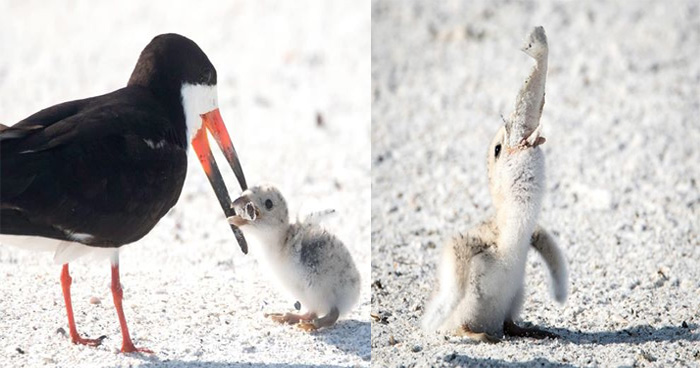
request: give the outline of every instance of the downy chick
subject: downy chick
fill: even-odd
[[[247,237],[257,240],[262,255],[276,279],[286,291],[297,299],[306,310],[305,314],[287,313],[274,313],[265,315],[280,323],[298,324],[301,329],[312,330],[333,325],[340,316],[351,310],[358,300],[360,291],[360,276],[348,250],[340,240],[325,230],[309,217],[306,221],[290,224],[287,203],[277,188],[270,186],[257,186],[246,190],[232,205],[236,215],[229,217],[229,222],[239,227]]]
[[[539,146],[546,141],[541,135],[540,118],[544,102],[544,86],[546,77],[548,48],[544,28],[538,27],[532,31],[523,50],[537,62],[517,97],[515,110],[506,123],[497,133],[489,147],[487,164],[490,190],[495,210],[495,214],[467,233],[456,237],[443,248],[438,275],[439,289],[427,307],[423,322],[423,328],[430,331],[441,330],[481,341],[498,342],[503,335],[528,336],[537,338],[552,337],[557,335],[535,328],[523,328],[516,324],[523,302],[525,267],[528,250],[532,246],[542,255],[551,273],[555,299],[563,303],[567,295],[567,272],[564,257],[551,236],[537,224],[545,185],[544,155]]]

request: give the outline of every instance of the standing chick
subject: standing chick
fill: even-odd
[[[333,325],[340,316],[351,310],[358,300],[360,291],[360,276],[349,252],[341,241],[312,221],[310,216],[306,221],[290,224],[287,203],[277,188],[270,186],[256,186],[245,191],[232,205],[235,215],[228,218],[230,223],[240,227],[245,235],[257,240],[264,260],[269,264],[270,270],[284,289],[297,299],[308,312],[304,314],[287,313],[265,314],[277,322],[295,324],[307,331]]]
[[[545,185],[544,155],[539,146],[546,141],[540,134],[540,118],[544,102],[544,88],[546,77],[548,48],[543,27],[537,27],[532,31],[523,50],[537,62],[517,97],[515,110],[493,139],[488,152],[488,168],[489,186],[495,209],[494,215],[464,235],[455,238],[443,249],[439,273],[439,290],[426,309],[423,326],[427,331],[444,330],[481,341],[498,342],[503,335],[524,336],[539,338],[552,337],[557,335],[535,328],[523,328],[515,324],[522,306],[526,259],[529,248],[534,247],[544,258],[553,280],[555,300],[564,302],[567,294],[567,272],[564,257],[551,236],[537,224]]]

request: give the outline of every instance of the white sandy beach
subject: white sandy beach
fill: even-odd
[[[175,31],[196,41],[217,68],[220,107],[249,183],[273,182],[284,192],[294,214],[330,208],[338,212],[325,225],[347,244],[362,275],[363,286],[359,305],[333,328],[309,334],[294,327],[278,325],[262,317],[264,312],[290,311],[294,304],[272,288],[252,256],[242,255],[197,159],[191,155],[188,176],[179,202],[144,239],[122,248],[121,265],[125,312],[135,344],[155,350],[153,355],[117,353],[122,341],[110,291],[109,261],[71,263],[73,301],[79,332],[86,337],[108,336],[99,348],[76,346],[56,330],[68,328],[59,280],[60,266],[52,263],[52,254],[30,252],[0,244],[0,367],[219,367],[258,365],[275,367],[370,366],[370,101],[370,2],[344,1],[244,1],[197,3],[182,1],[133,1],[118,5],[105,2],[71,1],[58,3],[0,1],[0,122],[11,125],[39,109],[64,101],[106,93],[125,85],[142,48],[157,34]],[[237,184],[222,155],[215,151],[232,196],[239,194]],[[91,297],[99,298],[100,304],[88,303]]]
[[[700,196],[698,188],[700,172],[700,7],[697,1],[652,2],[648,1],[525,2],[507,1],[374,1],[372,5],[372,310],[381,320],[372,324],[373,366],[508,366],[700,366]],[[549,38],[549,71],[543,117],[548,184],[540,223],[554,234],[567,256],[570,272],[570,295],[566,305],[558,305],[549,294],[546,269],[538,256],[531,252],[528,262],[523,320],[561,334],[561,339],[541,341],[517,338],[493,345],[421,332],[419,322],[434,285],[439,249],[452,235],[465,231],[489,214],[491,206],[486,173],[486,148],[501,123],[500,115],[509,116],[517,93],[534,62],[518,49],[531,27],[543,25]]]

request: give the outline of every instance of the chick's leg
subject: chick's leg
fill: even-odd
[[[309,321],[314,319],[317,317],[315,313],[310,312],[305,314],[285,313],[284,314],[280,313],[268,313],[264,314],[265,317],[271,319],[276,322],[284,324],[296,324],[302,321]]]
[[[462,328],[457,329],[456,334],[458,336],[467,337],[473,340],[482,342],[493,343],[497,343],[501,341],[501,339],[495,336],[493,336],[484,332],[479,333],[471,331],[471,329],[465,324],[460,327]]]
[[[313,331],[323,327],[328,327],[333,325],[337,320],[339,316],[339,310],[335,307],[333,307],[330,312],[326,315],[320,318],[314,318],[308,321],[304,321],[300,322],[297,326],[302,329],[306,331]]]

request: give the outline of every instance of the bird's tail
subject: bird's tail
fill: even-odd
[[[423,330],[430,332],[434,332],[441,328],[441,327],[448,318],[452,311],[454,306],[451,300],[451,296],[445,292],[441,291],[433,297],[425,308],[425,313],[421,322]]]
[[[568,293],[568,273],[566,260],[562,252],[551,235],[545,230],[538,226],[532,237],[532,245],[541,255],[549,269],[552,282],[553,293],[556,301],[560,303],[565,303]]]
[[[0,208],[0,234],[11,235],[17,235],[32,234],[36,236],[59,239],[64,240],[66,234],[50,226],[34,223],[20,210],[9,208]]]
[[[430,301],[425,308],[425,313],[421,322],[423,329],[428,332],[433,332],[443,329],[446,323],[449,324],[450,318],[458,304],[463,294],[463,288],[458,285],[458,276],[456,273],[454,249],[452,243],[448,243],[442,250],[441,258],[438,270],[438,290],[433,295]]]

